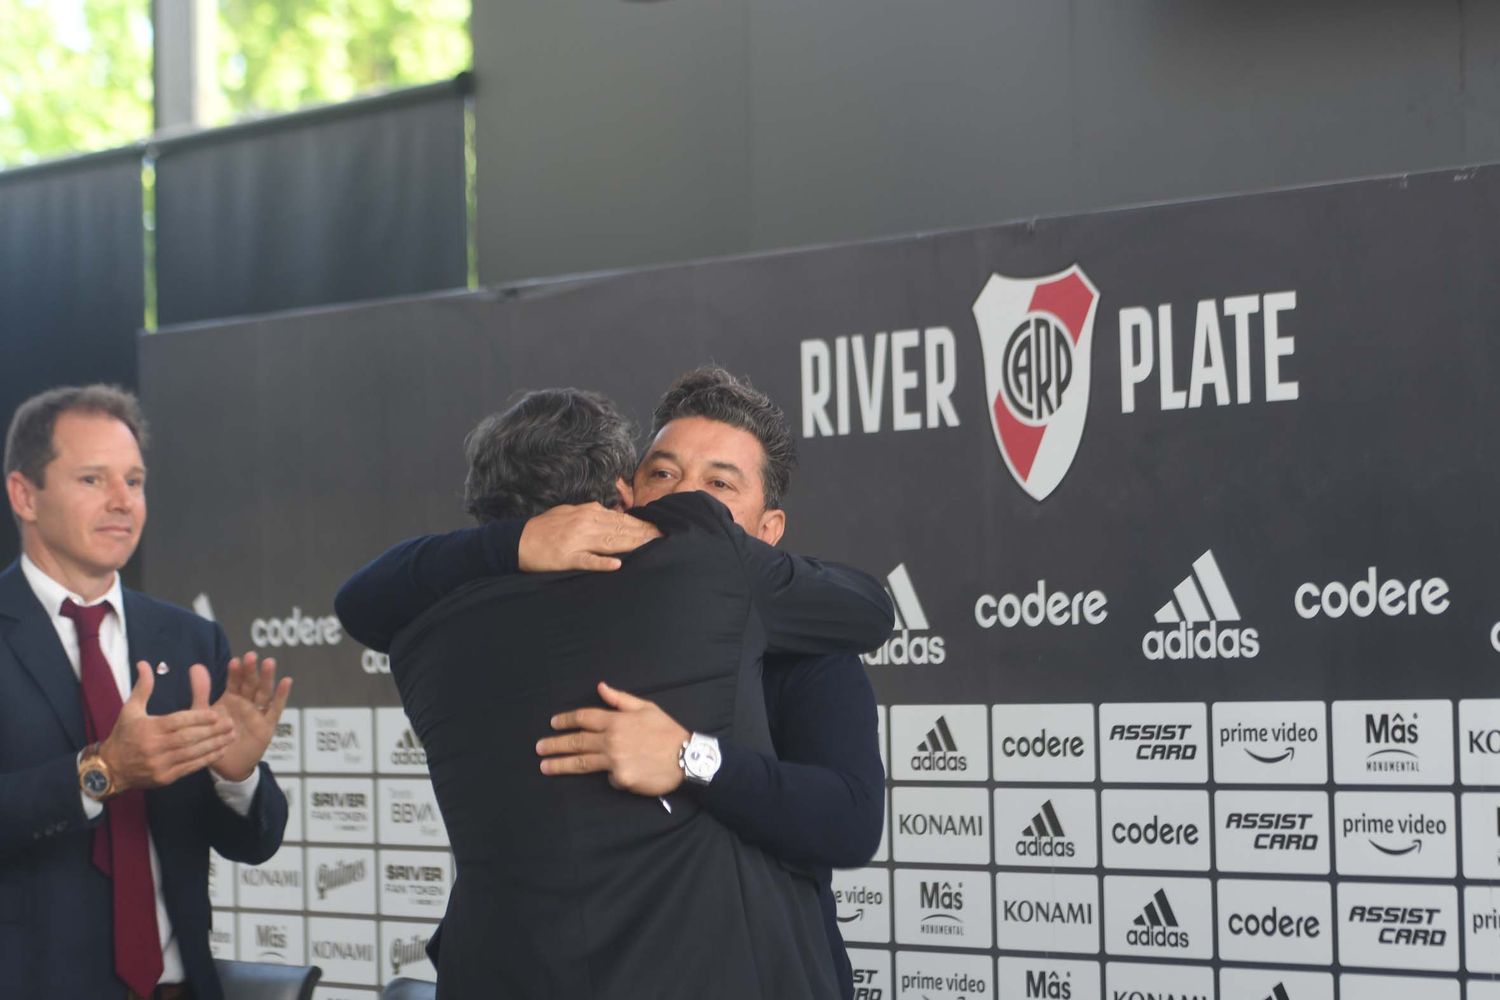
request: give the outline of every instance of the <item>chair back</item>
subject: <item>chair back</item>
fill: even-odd
[[[436,994],[436,984],[432,982],[400,977],[390,981],[381,992],[379,1000],[435,1000]]]
[[[323,974],[319,966],[290,966],[268,963],[248,962],[217,959],[215,963],[222,986],[225,1000],[312,1000],[313,990]]]

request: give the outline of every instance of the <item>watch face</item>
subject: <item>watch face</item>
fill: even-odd
[[[84,772],[83,777],[83,786],[86,792],[95,797],[103,795],[109,787],[109,779],[102,770],[92,769]]]
[[[684,753],[685,768],[690,774],[703,779],[711,778],[718,768],[719,762],[718,748],[713,742],[706,740],[694,740]]]

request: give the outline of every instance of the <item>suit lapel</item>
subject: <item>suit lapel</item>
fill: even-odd
[[[0,632],[17,661],[43,695],[73,745],[84,745],[84,727],[79,683],[50,619],[26,581],[16,561],[0,575]]]
[[[191,699],[188,671],[190,664],[173,662],[170,651],[164,644],[165,621],[137,591],[123,589],[131,683],[132,689],[138,681],[137,662],[145,661],[155,670],[160,662],[168,663],[168,673],[156,675],[153,693],[148,705],[148,714],[157,715],[167,714],[188,707]]]

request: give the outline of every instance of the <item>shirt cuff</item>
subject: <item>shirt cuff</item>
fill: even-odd
[[[248,815],[260,780],[260,771],[258,765],[249,777],[241,781],[233,781],[223,778],[210,769],[216,792],[221,800],[238,815],[243,817]]]

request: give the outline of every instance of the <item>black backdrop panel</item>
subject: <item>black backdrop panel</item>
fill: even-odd
[[[904,697],[1060,697],[1084,681],[1101,699],[1131,696],[1146,677],[1186,694],[1245,697],[1273,682],[1288,697],[1321,697],[1345,682],[1388,696],[1443,680],[1467,691],[1489,683],[1487,622],[1500,615],[1500,594],[1480,553],[1499,543],[1491,462],[1500,288],[1494,281],[1496,173],[1430,175],[997,228],[250,322],[211,331],[162,332],[144,342],[145,386],[159,432],[153,500],[174,527],[148,536],[156,587],[178,600],[212,586],[230,621],[293,606],[325,609],[336,584],[364,559],[401,536],[461,523],[462,433],[522,388],[578,383],[611,392],[645,423],[654,398],[676,371],[708,359],[750,375],[784,404],[798,434],[803,464],[793,481],[788,542],[885,571],[904,563],[948,652],[941,668],[876,670],[883,693]],[[1007,470],[992,429],[983,354],[972,308],[991,274],[1037,278],[1078,263],[1099,291],[1086,423],[1071,468],[1044,502],[1032,499]],[[1211,550],[1261,651],[1253,661],[1147,659],[1141,645],[1159,610],[1204,550]],[[1444,577],[1453,607],[1442,615],[1334,621],[1295,614],[1291,594],[1301,582],[1360,578],[1371,564],[1399,577]],[[1155,356],[1165,339],[1175,360],[1168,392],[1189,392],[1200,301],[1209,314],[1201,355],[1222,354],[1222,389],[1206,368],[1199,407],[1162,408],[1162,359],[1135,388],[1133,412],[1123,412],[1121,312],[1150,314]],[[979,627],[973,607],[980,596],[1030,593],[1042,579],[1048,592],[1103,592],[1108,613],[1099,625]],[[838,338],[859,336],[866,361],[845,362],[850,433],[806,436],[803,397],[838,381]],[[1267,400],[1266,300],[1296,302],[1278,312],[1278,384],[1296,383],[1297,399]],[[347,654],[311,652],[308,687],[350,693]],[[901,397],[917,427],[893,430],[896,354],[911,383]],[[950,361],[952,416],[928,412],[928,382],[938,396]],[[232,557],[219,566],[180,558],[208,541]],[[1236,323],[1247,302],[1242,403]],[[820,406],[837,432],[838,391]],[[828,373],[802,360],[826,347]],[[1368,670],[1370,656],[1414,669]],[[361,695],[388,699],[394,692],[374,682]],[[204,488],[232,505],[203,504]]]
[[[157,255],[160,323],[170,324],[465,286],[467,272],[463,95],[447,85],[251,126],[222,130],[162,144],[156,163]]]
[[[7,426],[18,403],[34,393],[56,385],[102,381],[132,386],[136,376],[136,335],[144,320],[144,293],[140,150],[126,149],[58,165],[0,173],[0,337],[4,361],[0,366],[0,420]],[[8,563],[17,551],[15,534],[8,524],[0,533],[0,563]]]
[[[1303,882],[1258,883],[1247,906],[1290,912],[1327,889],[1331,874],[1407,879],[1401,895],[1340,884],[1313,951],[1325,978],[1290,995],[1328,997],[1340,968],[1484,972],[1500,945],[1487,931],[1462,944],[1456,891],[1500,868],[1458,849],[1455,808],[1492,810],[1469,792],[1500,781],[1465,735],[1457,700],[1500,697],[1500,522],[1494,434],[1500,322],[1500,169],[1486,168],[1004,226],[162,333],[143,345],[143,383],[158,430],[147,566],[151,590],[178,603],[206,597],[237,648],[267,642],[297,677],[306,748],[355,738],[327,708],[396,705],[383,662],[324,624],[338,583],[396,539],[461,524],[462,434],[521,389],[571,383],[607,391],[644,422],[658,393],[678,371],[710,359],[749,375],[785,405],[801,447],[785,545],[861,565],[889,580],[904,625],[867,663],[890,724],[890,847],[869,868],[836,878],[865,981],[902,998],[988,995],[1023,973],[1045,986],[1076,972],[1077,996],[1157,995],[1213,996],[1213,960],[1275,952],[1227,935],[1211,915],[1250,897],[1236,879],[1209,880],[1210,788],[1309,782],[1333,849],[1319,870],[1288,853],[1273,865],[1219,870],[1298,874]],[[998,896],[1018,883],[1006,869],[1054,871],[1052,864],[1005,853],[1049,798],[1104,848],[1076,864],[1096,902],[1074,966],[1023,940]],[[1264,700],[1277,720],[1308,718],[1317,734],[1293,757],[1312,777],[1236,779],[1205,729],[1208,712]],[[1411,778],[1440,793],[1449,817],[1424,827],[1427,855],[1393,840],[1371,848],[1328,823],[1335,807],[1407,822],[1436,802],[1388,790]],[[1420,955],[1380,943],[1355,913],[1379,916],[1413,893],[1435,900],[1452,937]],[[1087,768],[1041,767],[1025,778],[1000,750],[1003,708],[1022,703],[1029,737],[1079,735]],[[1201,851],[1152,852],[1110,836],[1121,808],[1195,831]],[[1198,944],[1128,944],[1123,936],[1163,884]],[[1457,980],[1412,991],[1345,981],[1342,996],[1456,996]],[[940,718],[952,723],[946,776],[918,766]],[[927,918],[969,927],[970,938],[925,938]],[[1222,995],[1261,1000],[1277,985],[1273,974]],[[1119,870],[1179,872],[1143,889]],[[1132,966],[1119,958],[1197,959],[1201,965]],[[362,763],[385,803],[385,763]],[[1195,711],[1196,748],[1171,734]],[[1476,811],[1472,837],[1491,836],[1494,814]],[[1499,701],[1470,708],[1490,718],[1500,747]],[[1262,817],[1286,790],[1261,789]],[[1367,910],[1343,906],[1345,892],[1369,896]],[[1114,785],[1170,784],[1183,796]],[[1350,798],[1346,785],[1375,787],[1373,798]],[[1326,703],[1383,698],[1368,710]],[[1045,903],[1061,881],[1022,901]]]

